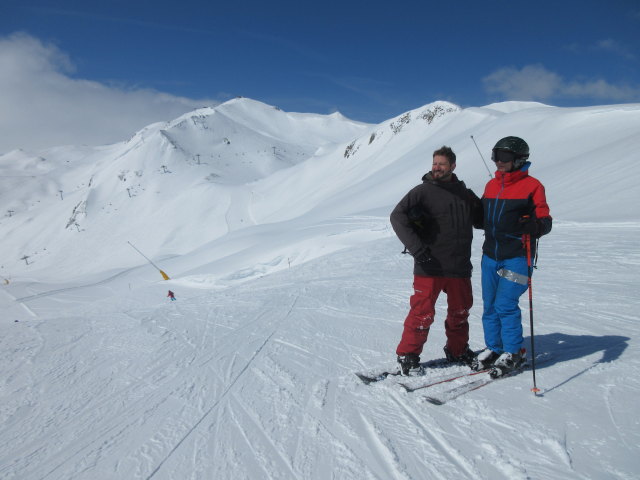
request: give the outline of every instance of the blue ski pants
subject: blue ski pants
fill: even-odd
[[[523,332],[521,314],[519,303],[520,296],[527,291],[528,283],[529,268],[525,257],[518,257],[502,260],[495,260],[483,254],[481,265],[482,274],[481,281],[482,285],[483,311],[482,319],[486,346],[496,353],[516,353],[521,349],[523,342]]]

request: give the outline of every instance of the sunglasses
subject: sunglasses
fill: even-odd
[[[495,162],[505,163],[514,162],[517,156],[513,152],[501,150],[493,150],[491,159]]]

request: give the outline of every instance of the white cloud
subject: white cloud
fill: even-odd
[[[508,99],[529,100],[541,100],[546,99],[554,95],[561,86],[562,80],[558,75],[543,68],[542,66],[526,66],[520,70],[509,67],[503,68],[491,74],[483,79],[486,90],[491,93],[497,93],[504,96]]]
[[[595,81],[587,82],[572,82],[565,85],[563,89],[563,93],[568,96],[602,99],[624,102],[629,101],[636,102],[640,101],[640,88],[636,88],[626,85],[613,85],[604,80],[600,79]]]
[[[17,33],[0,39],[0,154],[16,148],[31,150],[65,144],[78,144],[99,145],[125,140],[136,131],[150,123],[169,120],[196,108],[217,103],[209,100],[197,100],[174,96],[153,90],[119,88],[92,81],[74,78],[70,76],[74,71],[74,65],[70,58],[54,45],[46,44],[26,33]]]
[[[602,79],[586,81],[566,81],[559,75],[546,69],[540,65],[528,65],[519,70],[512,67],[502,68],[484,78],[483,81],[486,91],[492,94],[497,94],[507,100],[527,100],[546,101],[552,99],[582,98],[594,101],[615,102],[640,102],[640,86],[618,85],[612,84]]]
[[[627,60],[634,60],[637,58],[636,55],[625,46],[616,41],[612,39],[605,39],[597,42],[595,49],[603,52],[612,54],[623,58]]]

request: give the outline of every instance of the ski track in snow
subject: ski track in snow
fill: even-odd
[[[193,427],[189,429],[185,435],[180,440],[159,463],[147,478],[152,478],[162,467],[171,456],[209,415],[229,393],[237,382],[260,354],[263,349],[271,339],[277,330],[277,325],[276,329],[267,336],[262,343],[248,360],[246,364],[214,403],[196,423]],[[284,317],[284,322],[289,317],[295,306],[297,299],[297,297]]]
[[[536,372],[542,396],[532,396],[530,372],[506,379],[437,407],[421,400],[422,391],[406,393],[391,379],[366,387],[352,373],[364,368],[392,366],[411,290],[411,261],[399,255],[395,239],[380,240],[220,291],[184,291],[176,284],[177,302],[167,302],[165,285],[146,287],[144,291],[68,308],[68,312],[3,324],[0,339],[0,479],[256,479],[416,479],[427,478],[530,479],[637,478],[640,420],[635,407],[640,381],[627,373],[638,369],[640,352],[630,339],[638,335],[638,299],[630,298],[626,286],[639,283],[637,239],[640,227],[557,226],[541,244],[539,267],[533,278],[537,353],[551,352],[553,357]],[[443,324],[447,304],[441,298],[423,360],[439,358],[445,341]],[[476,303],[470,316],[472,348],[482,347],[478,274],[473,278]],[[427,389],[431,394],[449,388],[450,384]],[[611,255],[601,256],[601,245],[608,245]],[[428,375],[441,376],[449,370],[436,369]],[[526,324],[528,314],[526,298],[522,305]],[[38,300],[57,298],[55,293]]]

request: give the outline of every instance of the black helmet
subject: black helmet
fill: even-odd
[[[494,153],[496,150],[510,152],[514,155],[514,168],[518,169],[521,168],[529,157],[529,146],[523,139],[513,136],[509,136],[503,138],[498,141],[492,150]],[[491,156],[493,160],[495,154]]]

